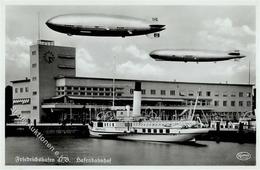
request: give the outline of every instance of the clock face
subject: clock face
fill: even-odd
[[[55,59],[55,56],[54,55],[51,51],[47,51],[44,55],[44,57],[47,63],[51,64],[51,62],[52,64]]]

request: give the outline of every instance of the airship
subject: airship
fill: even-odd
[[[64,14],[66,15],[61,15],[50,18],[46,23],[49,28],[55,31],[66,34],[70,36],[72,35],[89,36],[99,36],[120,37],[144,35],[153,33],[155,37],[159,37],[159,32],[165,29],[165,25],[157,24],[158,19],[154,18],[150,21],[142,19],[126,16],[113,15],[95,14]]]
[[[156,50],[152,51],[149,55],[154,59],[157,61],[164,61],[183,62],[213,62],[229,60],[233,59],[236,61],[240,59],[245,57],[245,55],[242,55],[239,50],[234,50],[226,52],[221,51],[201,50],[180,49],[179,49],[162,49],[160,50]]]

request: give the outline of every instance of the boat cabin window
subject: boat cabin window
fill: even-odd
[[[159,132],[162,133],[163,133],[163,129],[160,129]]]
[[[151,133],[151,129],[148,129],[148,133]]]
[[[145,130],[147,129],[142,129],[142,132],[145,133]]]
[[[157,133],[157,129],[154,129],[153,132],[156,133]]]
[[[170,129],[166,129],[166,133],[170,133]]]
[[[103,122],[97,122],[97,127],[103,127]]]

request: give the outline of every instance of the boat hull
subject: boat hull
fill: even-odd
[[[161,134],[137,133],[114,132],[107,132],[101,131],[103,132],[94,131],[91,129],[89,129],[90,135],[90,136],[94,137],[111,138],[125,140],[145,141],[164,142],[184,142],[194,140],[195,137],[199,135],[208,133],[209,129],[203,128],[199,128],[195,129],[181,129],[177,131],[179,132],[168,134]]]

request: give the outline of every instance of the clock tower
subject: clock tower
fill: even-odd
[[[75,48],[71,47],[55,46],[53,41],[39,40],[37,44],[30,47],[30,75],[31,81],[30,85],[31,107],[32,112],[31,113],[31,120],[34,121],[43,123],[46,122],[46,118],[45,113],[43,109],[41,109],[41,103],[46,99],[56,96],[56,82],[54,78],[64,76],[71,76],[76,77],[75,64]]]

